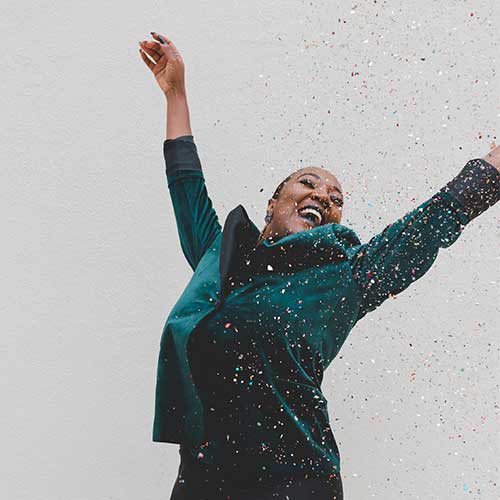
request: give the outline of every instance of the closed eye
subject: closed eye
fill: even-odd
[[[298,182],[300,182],[314,189],[316,186],[308,179],[302,179]],[[332,199],[335,204],[340,207],[344,206],[343,205],[343,201],[342,199],[337,197],[333,197]]]
[[[312,188],[315,188],[315,186],[310,180],[306,179],[302,179],[301,181],[300,179],[300,182],[309,186]]]

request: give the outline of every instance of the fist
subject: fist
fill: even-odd
[[[184,62],[178,50],[171,40],[163,35],[151,32],[154,41],[139,41],[141,58],[153,74],[160,88],[166,96],[185,93],[184,70]]]

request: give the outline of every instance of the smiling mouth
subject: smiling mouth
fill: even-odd
[[[309,225],[316,226],[321,225],[323,219],[322,215],[320,211],[312,207],[305,207],[297,212],[300,218],[306,221]]]

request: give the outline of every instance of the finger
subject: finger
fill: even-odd
[[[153,47],[151,47],[151,44],[158,45],[157,43],[153,42],[150,42],[146,43],[141,43],[141,48],[145,51],[148,56],[150,56],[156,64],[160,62],[160,60],[166,55],[160,50],[156,49]]]
[[[146,54],[142,49],[140,49],[140,53],[143,60],[152,72],[153,71],[155,64],[155,63],[150,60]]]
[[[149,52],[153,52],[157,57],[159,60],[164,54],[164,53],[161,49],[159,43],[154,41],[145,41],[141,42],[141,47],[146,48],[147,48]]]
[[[150,32],[154,39],[158,41],[160,44],[165,45],[169,45],[171,44],[171,40],[166,37],[165,35],[161,35],[155,32]]]
[[[173,42],[166,36],[162,34],[159,34],[155,32],[151,32],[152,36],[160,42],[161,46],[165,51],[168,55],[168,57],[173,56],[180,56],[179,52],[177,48]],[[161,43],[161,38],[165,43]]]

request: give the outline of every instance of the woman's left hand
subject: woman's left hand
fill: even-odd
[[[181,54],[172,41],[165,36],[152,32],[152,36],[156,41],[145,41],[139,42],[141,49],[141,55],[144,62],[152,72],[157,82],[161,89],[167,97],[175,94],[180,95],[185,93],[184,72],[185,74],[184,63]],[[150,56],[154,61],[153,63],[148,56]]]
[[[500,146],[496,146],[493,143],[493,147],[488,154],[481,158],[486,161],[492,165],[498,170],[500,171]]]

